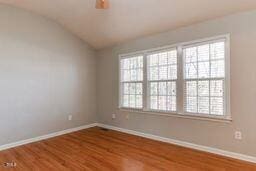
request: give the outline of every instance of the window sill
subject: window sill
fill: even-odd
[[[145,114],[161,116],[166,117],[175,117],[188,119],[201,120],[208,121],[221,122],[228,123],[232,122],[232,118],[230,117],[217,116],[215,115],[211,116],[207,115],[205,116],[197,114],[187,113],[177,113],[173,112],[155,111],[150,111],[152,110],[147,111],[140,109],[121,108],[118,108],[119,111],[128,112],[136,113],[141,114]]]

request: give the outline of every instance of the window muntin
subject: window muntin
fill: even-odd
[[[216,42],[208,43],[186,47],[183,48],[184,70],[185,74],[184,75],[185,100],[184,104],[185,108],[185,112],[191,113],[219,115],[224,115],[225,91],[224,93],[225,81],[225,40],[220,40]]]
[[[172,50],[167,50],[159,52],[157,52],[147,55],[148,70],[149,76],[148,75],[149,96],[148,94],[149,108],[150,110],[169,111],[176,111],[176,93],[177,71],[177,50],[175,49],[170,49]]]
[[[121,96],[122,102],[121,106],[127,108],[137,108],[139,109],[143,107],[143,56],[135,56],[133,57],[125,58],[121,60],[121,86],[122,92]]]
[[[221,119],[231,119],[230,111],[229,82],[229,35],[222,36],[185,43],[178,44],[174,46],[158,49],[136,52],[137,56],[142,56],[140,65],[141,67],[136,68],[137,64],[126,64],[129,63],[135,63],[133,62],[126,62],[125,67],[121,67],[124,65],[122,61],[123,59],[130,58],[131,54],[128,56],[122,55],[120,64],[121,68],[120,71],[121,75],[120,88],[120,107],[129,108],[135,108],[144,111],[151,111],[155,113],[162,112],[200,117],[207,117]],[[135,72],[132,71],[122,74],[123,70],[135,70],[142,69],[131,77],[130,73]],[[172,51],[173,55],[176,49],[176,57],[168,59],[168,52]],[[139,83],[138,94],[133,90],[137,85],[133,85],[133,83]],[[139,97],[138,104],[134,104],[137,94]],[[126,79],[121,78],[126,75]],[[124,94],[124,86],[126,90]],[[131,98],[131,103],[128,99]],[[126,100],[123,101],[124,96]],[[130,86],[132,87],[130,92]]]

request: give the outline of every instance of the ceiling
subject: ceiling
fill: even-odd
[[[234,13],[254,9],[256,9],[256,0],[110,0],[110,9],[106,10],[99,10],[95,9],[95,0],[0,0],[0,2],[29,10],[52,19],[56,21],[81,38],[96,49],[99,49],[110,46],[143,36],[161,32],[183,26]]]

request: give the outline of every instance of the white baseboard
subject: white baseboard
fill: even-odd
[[[52,133],[49,134],[36,137],[24,140],[3,145],[0,146],[0,151],[8,149],[19,146],[35,142],[47,139],[58,136],[66,134],[77,131],[89,128],[94,127],[98,125],[97,123],[93,123],[93,124],[86,125],[78,127],[68,129]]]
[[[195,144],[177,140],[163,137],[158,136],[150,134],[148,134],[140,132],[127,129],[117,127],[103,124],[97,124],[97,126],[105,128],[122,132],[130,134],[147,138],[159,141],[177,145],[185,147],[194,149],[211,153],[232,158],[250,162],[256,163],[256,157],[246,155],[238,153],[227,151],[215,148]]]
[[[0,146],[0,151],[4,150],[23,145],[43,140],[62,135],[81,130],[97,126],[126,133],[151,139],[159,141],[177,145],[202,151],[220,155],[232,158],[246,161],[256,163],[256,157],[246,155],[238,153],[223,150],[215,148],[195,144],[177,140],[158,136],[144,133],[127,129],[117,127],[98,123],[94,123],[92,124],[86,125],[74,128],[64,130],[37,137],[24,140]]]

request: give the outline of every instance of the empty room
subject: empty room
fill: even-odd
[[[0,171],[156,171],[256,171],[256,19],[256,0],[251,0],[0,0]]]

